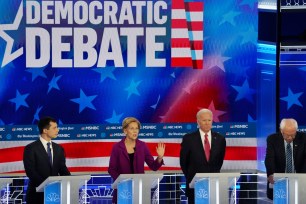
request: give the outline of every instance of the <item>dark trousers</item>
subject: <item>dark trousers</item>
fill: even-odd
[[[35,192],[33,193],[32,191],[31,193],[27,192],[26,197],[26,203],[29,204],[44,204],[44,193],[42,192],[37,193]]]
[[[188,204],[194,204],[195,203],[194,194],[194,189],[192,188],[193,189],[188,188],[187,190],[186,188],[186,195],[188,198]]]

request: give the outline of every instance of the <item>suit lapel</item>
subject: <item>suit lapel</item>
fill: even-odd
[[[213,158],[214,156],[214,152],[216,151],[213,151],[217,149],[213,148],[216,146],[217,137],[216,136],[212,131],[211,134],[211,146],[210,150],[211,148],[210,154],[210,158]]]
[[[48,155],[41,141],[39,139],[37,145],[38,147],[38,151],[43,155],[44,155],[45,158],[48,162],[49,158]]]
[[[294,166],[295,164],[297,153],[299,150],[299,144],[301,144],[300,140],[299,133],[297,133],[296,137],[293,141],[293,152]]]
[[[129,160],[129,158],[125,145],[124,140],[123,138],[119,144],[119,146],[125,157]]]
[[[280,158],[282,158],[282,160],[281,160],[283,164],[284,167],[286,167],[286,157],[285,148],[283,136],[280,134],[279,135],[278,145],[276,146],[280,147]]]

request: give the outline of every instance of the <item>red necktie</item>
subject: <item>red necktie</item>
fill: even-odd
[[[207,161],[209,161],[210,155],[210,144],[209,143],[208,136],[209,135],[205,134],[204,145],[204,149]]]

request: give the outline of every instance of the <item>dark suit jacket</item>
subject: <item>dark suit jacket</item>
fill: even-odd
[[[267,177],[275,173],[285,173],[286,167],[286,161],[284,141],[283,137],[281,133],[277,133],[271,135],[267,137],[267,146],[266,153],[265,162]],[[293,141],[293,153],[294,165],[296,173],[306,173],[306,142],[305,144],[306,138],[306,134],[301,132],[297,132],[295,139]],[[268,198],[273,199],[273,189],[267,185],[267,194]]]
[[[184,135],[181,145],[180,158],[180,165],[183,172],[186,178],[186,191],[190,190],[189,189],[189,184],[192,180],[196,173],[216,173],[220,172],[223,162],[225,155],[226,142],[225,138],[221,135],[215,132],[211,132],[212,136],[211,141],[211,146],[210,159],[208,163],[205,156],[204,149],[199,130],[197,131]]]
[[[64,150],[61,146],[53,142],[52,141],[53,155],[53,166],[50,165],[48,155],[43,145],[39,139],[38,140],[27,145],[24,150],[23,161],[26,174],[29,179],[29,182],[27,191],[27,203],[33,203],[37,204],[42,201],[33,199],[39,196],[36,192],[36,188],[46,179],[50,176],[69,175],[71,174],[66,166],[66,162]]]

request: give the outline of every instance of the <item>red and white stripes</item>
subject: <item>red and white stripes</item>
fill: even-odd
[[[203,37],[204,23],[203,19],[204,15],[204,2],[184,2],[184,0],[176,0],[172,2],[172,9],[171,40],[171,67],[191,67],[195,69],[203,69]]]
[[[102,140],[58,140],[54,142],[61,144],[65,150],[67,166],[71,172],[84,172],[107,171],[109,161],[109,157],[111,153],[112,147],[120,139],[109,139],[105,140],[101,139]],[[256,169],[257,165],[257,138],[227,138],[227,143],[225,159],[222,169],[226,170],[249,169]],[[22,163],[24,146],[33,141],[4,141],[0,143],[0,173],[24,173],[23,162]],[[141,139],[146,142],[149,149],[153,156],[156,157],[156,147],[159,141],[163,141],[166,145],[166,150],[164,160],[165,164],[160,170],[169,171],[181,170],[179,163],[180,148],[181,138],[174,138],[172,139]]]

